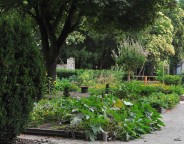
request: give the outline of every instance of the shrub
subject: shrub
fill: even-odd
[[[142,86],[143,86],[141,82],[137,81],[134,81],[130,82],[126,82],[122,83],[116,88],[115,88],[112,90],[114,95],[118,97],[118,98],[122,98],[132,100],[137,100],[140,96],[142,90]]]
[[[117,51],[113,51],[113,57],[115,61],[116,64],[123,67],[126,71],[128,75],[128,81],[130,81],[131,72],[132,73],[134,73],[136,69],[140,67],[145,63],[147,55],[147,51],[146,53],[143,47],[139,42],[135,41],[132,39],[124,39],[124,40],[120,42],[117,48]]]
[[[57,72],[57,77],[60,79],[64,78],[68,78],[72,76],[77,76],[77,71],[75,70],[59,69],[58,67]]]
[[[42,59],[38,49],[33,41],[33,39],[31,36],[31,31],[28,24],[29,22],[18,18],[18,16],[4,16],[4,15],[0,17],[0,81],[1,85],[0,90],[0,115],[1,119],[0,120],[0,143],[3,144],[13,143],[14,139],[19,134],[23,131],[26,126],[28,122],[30,113],[33,107],[33,101],[41,98],[43,89],[45,72],[43,66]]]
[[[140,87],[141,91],[140,95],[147,96],[155,92],[159,92],[162,87],[163,86],[158,85],[160,86],[156,85],[142,85],[141,89]]]
[[[158,93],[152,93],[150,96],[142,98],[143,99],[140,99],[141,102],[148,103],[154,107],[156,106],[157,107],[162,107],[166,109],[170,109],[174,107],[179,101],[179,97],[178,95],[174,93],[170,94]]]
[[[65,78],[61,79],[62,80],[58,79],[56,80],[54,85],[54,89],[58,91],[63,91],[65,87],[69,87],[69,90],[72,91],[78,91],[79,89],[79,87],[73,83],[71,82],[67,79],[63,79]]]
[[[122,78],[124,74],[122,71],[104,70],[87,70],[81,69],[71,70],[61,69],[57,69],[57,75],[59,79],[66,78],[71,81],[74,82],[76,82],[78,86],[84,85],[87,86],[91,86],[95,85],[95,83],[107,84],[108,83],[112,84],[123,81],[122,80]]]
[[[163,78],[165,84],[170,85],[177,85],[181,84],[182,77],[178,75],[165,75]]]
[[[142,85],[141,90],[141,95],[148,96],[152,94],[152,93],[161,92],[165,94],[168,94],[175,93],[179,95],[180,95],[184,94],[184,89],[182,85],[173,85],[157,84],[152,84],[148,85]]]
[[[184,89],[183,85],[171,85],[169,88],[169,89],[171,93],[175,93],[179,95],[179,96],[184,94]]]
[[[130,100],[138,100],[142,97],[144,96],[148,97],[153,93],[158,93],[160,92],[164,94],[168,94],[177,93],[175,94],[180,95],[184,94],[184,89],[182,85],[173,85],[155,84],[151,84],[145,85],[140,82],[136,81],[131,81],[133,82],[125,82],[120,84],[117,88],[113,88],[113,90],[112,90],[114,94],[115,95],[120,98],[126,98]]]

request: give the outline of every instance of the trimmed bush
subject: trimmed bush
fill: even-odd
[[[44,81],[45,71],[43,67],[42,59],[38,48],[37,48],[35,43],[33,43],[33,39],[31,35],[31,29],[29,28],[28,21],[21,19],[17,16],[1,16],[0,19],[0,85],[1,83],[0,92],[0,144],[12,144],[17,135],[23,131],[27,124],[29,120],[30,112],[32,111],[33,105],[34,100],[37,100],[41,98],[43,89]]]
[[[131,81],[133,82],[126,82],[119,84],[117,88],[112,89],[113,94],[120,98],[126,98],[130,100],[139,100],[142,96],[148,97],[153,93],[158,93],[160,92],[164,94],[169,94],[176,93],[178,95],[182,95],[184,94],[184,90],[183,85],[174,85],[156,84],[151,84],[145,85],[140,82],[136,81]]]
[[[178,75],[165,75],[163,78],[165,84],[170,85],[177,85],[181,84],[182,77]]]
[[[158,93],[152,93],[150,96],[142,98],[141,100],[140,98],[140,102],[148,103],[154,107],[162,107],[166,109],[170,109],[176,106],[179,102],[179,97],[178,95],[174,93],[170,94]]]
[[[184,94],[184,89],[183,85],[171,85],[169,89],[170,89],[171,93],[175,93],[179,95],[180,96]]]
[[[59,69],[58,67],[57,72],[57,77],[60,79],[64,78],[68,78],[72,76],[77,76],[77,71],[75,70]]]

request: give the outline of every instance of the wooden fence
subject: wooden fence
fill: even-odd
[[[154,83],[159,83],[159,82],[156,78],[156,76],[134,76],[134,80],[135,78],[136,80],[144,82],[144,84],[148,84],[151,83],[156,84]]]

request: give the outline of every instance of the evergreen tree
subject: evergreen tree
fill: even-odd
[[[31,34],[30,26],[28,21],[18,18],[18,16],[8,16],[2,15],[0,18],[0,81],[1,85],[0,90],[0,143],[3,144],[13,143],[14,140],[18,134],[23,131],[27,124],[29,119],[29,114],[33,107],[33,102],[41,98],[43,90],[45,72],[42,61],[42,58],[38,49],[33,41]]]

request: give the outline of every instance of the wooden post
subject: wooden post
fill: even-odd
[[[144,83],[146,86],[147,82],[147,76],[145,76],[144,79]]]

